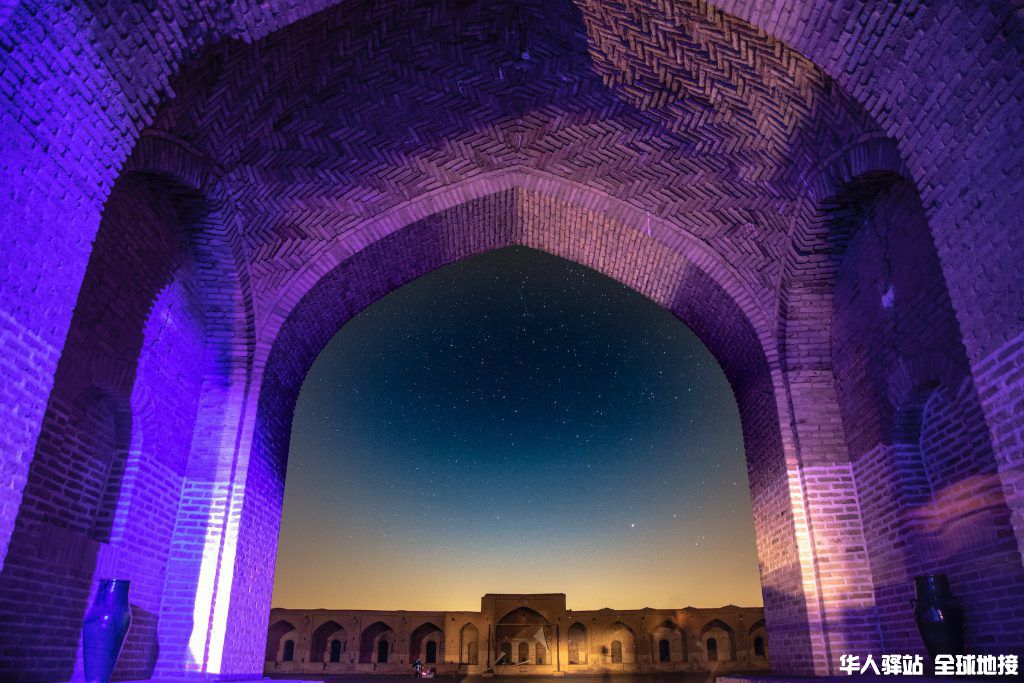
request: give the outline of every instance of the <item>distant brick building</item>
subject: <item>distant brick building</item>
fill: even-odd
[[[756,670],[769,668],[763,607],[746,608],[729,605],[720,608],[702,609],[567,610],[565,594],[488,594],[482,597],[480,612],[440,611],[301,610],[273,609],[271,613],[267,644],[265,674],[321,673],[407,673],[417,658],[440,673],[482,673],[489,668],[500,674],[570,674],[574,673],[697,670]]]

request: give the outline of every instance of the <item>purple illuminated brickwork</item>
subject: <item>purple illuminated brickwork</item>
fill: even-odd
[[[1024,24],[1011,3],[945,2],[602,2],[598,0],[466,3],[286,2],[50,3],[0,3],[0,212],[4,234],[0,286],[0,678],[32,682],[81,677],[80,622],[101,575],[131,579],[135,620],[116,676],[127,679],[184,673],[259,673],[263,664],[292,412],[303,377],[323,345],[352,315],[412,278],[480,251],[516,244],[563,256],[612,276],[676,313],[715,353],[733,386],[743,422],[772,665],[780,673],[835,673],[841,653],[924,652],[906,607],[915,573],[943,571],[967,607],[967,643],[973,652],[1024,651],[1024,91]]]

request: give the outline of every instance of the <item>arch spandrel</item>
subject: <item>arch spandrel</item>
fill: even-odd
[[[264,313],[260,320],[258,337],[264,350],[274,341],[285,320],[314,286],[345,261],[367,247],[411,225],[434,221],[440,226],[434,243],[440,262],[451,262],[474,252],[518,243],[580,263],[619,280],[664,307],[671,308],[677,299],[676,282],[665,273],[684,270],[684,262],[705,273],[727,294],[755,331],[768,359],[775,357],[769,299],[745,278],[745,274],[703,241],[661,219],[654,218],[621,201],[580,184],[551,176],[522,172],[502,173],[462,183],[408,202],[336,240],[291,275],[288,282],[279,286],[260,306]],[[473,218],[481,221],[474,231],[450,228]],[[256,366],[262,365],[267,357],[257,354]]]
[[[663,31],[682,26],[680,59],[654,58],[650,49],[620,57],[614,66],[639,75],[655,69],[671,86],[673,106],[656,102],[666,83],[635,79],[634,88],[620,88],[601,76],[607,57],[593,49],[622,33],[642,45],[631,23],[594,3],[505,3],[478,17],[450,12],[408,13],[386,4],[371,14],[362,0],[313,15],[254,44],[227,47],[218,65],[217,86],[183,110],[176,104],[153,125],[192,142],[225,170],[224,180],[235,192],[253,264],[254,286],[260,300],[273,299],[298,265],[315,259],[335,242],[401,211],[412,198],[437,195],[459,185],[492,183],[501,175],[521,173],[564,180],[615,200],[657,224],[665,224],[706,243],[767,298],[774,292],[791,218],[804,191],[802,179],[817,161],[803,152],[811,147],[819,156],[874,128],[810,62],[756,30],[713,11],[682,3]],[[514,28],[494,33],[493,42],[468,40],[451,54],[417,52],[401,73],[387,66],[389,51],[406,54],[410,45],[431,43],[467,21],[478,21],[485,31],[505,9]],[[518,31],[535,56],[528,60],[529,80],[523,84],[501,74],[518,67],[508,33]],[[438,88],[459,103],[453,110],[416,109],[415,102],[436,100]],[[763,113],[769,92],[786,93],[789,109],[773,117]],[[459,67],[458,87],[435,83],[437,74],[455,66]],[[744,35],[741,51],[724,47],[730,32]],[[637,6],[637,11],[658,13],[661,8]],[[216,137],[226,128],[233,131],[230,140]],[[764,131],[780,129],[778,140]]]

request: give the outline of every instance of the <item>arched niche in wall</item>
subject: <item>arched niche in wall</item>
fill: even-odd
[[[722,620],[714,619],[703,625],[698,636],[704,648],[707,661],[733,661],[737,660],[736,635],[734,629]]]
[[[208,233],[220,215],[201,190],[171,175],[127,170],[117,181],[108,199],[58,366],[11,543],[0,576],[0,593],[55,605],[40,616],[40,630],[13,629],[18,646],[1,657],[0,670],[34,670],[40,675],[64,679],[74,670],[81,620],[98,580],[112,573],[132,581],[133,627],[126,640],[115,676],[146,679],[156,671],[158,656],[174,650],[160,631],[172,621],[162,619],[164,578],[168,570],[184,480],[194,444],[193,435],[203,416],[218,423],[224,416],[219,406],[203,410],[204,379],[224,360],[232,339],[221,345],[210,338],[225,339],[221,331],[238,321],[226,301],[235,289],[220,254],[220,241]],[[16,600],[0,611],[0,628],[21,618]],[[38,545],[57,542],[65,551],[39,553]],[[20,568],[31,562],[33,580],[26,584]],[[218,310],[216,323],[209,325],[209,311]]]
[[[587,628],[582,622],[577,620],[572,623],[567,630],[568,650],[568,664],[573,665],[584,665],[588,663],[588,656],[589,652],[587,634]]]
[[[464,664],[473,665],[479,664],[479,630],[476,625],[467,622],[460,630],[460,662]]]
[[[364,664],[375,663],[389,663],[394,652],[397,638],[394,630],[386,623],[382,621],[377,621],[364,628],[360,636],[359,662]]]
[[[444,633],[441,628],[431,622],[425,622],[414,629],[410,635],[409,643],[410,647],[409,655],[412,662],[418,658],[425,663],[436,663],[443,654],[442,645],[444,641]],[[433,660],[428,656],[431,643],[433,644]]]
[[[269,662],[278,662],[283,661],[281,657],[284,641],[290,638],[294,639],[296,631],[295,626],[291,623],[285,620],[278,620],[271,624],[268,634],[267,646],[265,660]]]
[[[867,171],[846,179],[822,205],[830,238],[828,279],[822,281],[831,295],[830,365],[835,378],[835,393],[863,522],[863,539],[872,579],[871,612],[878,615],[881,636],[886,645],[910,652],[922,652],[908,601],[913,597],[913,576],[928,573],[945,573],[966,604],[981,604],[989,593],[988,580],[1014,584],[1024,579],[996,458],[955,315],[918,192],[896,169]],[[991,642],[1005,628],[977,611],[965,634],[969,643]],[[977,563],[986,565],[985,580],[978,578]],[[954,500],[979,501],[965,507]]]
[[[339,662],[341,653],[347,640],[347,633],[344,627],[332,620],[328,620],[314,629],[310,643],[309,662]]]

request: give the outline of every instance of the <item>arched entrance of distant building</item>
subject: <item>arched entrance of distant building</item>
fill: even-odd
[[[384,664],[389,663],[397,640],[396,632],[386,623],[379,621],[366,627],[362,632],[360,640],[359,662],[365,664]]]
[[[466,623],[460,631],[460,640],[461,664],[476,665],[479,663],[479,630],[474,624]]]
[[[410,662],[418,659],[422,662],[433,664],[437,662],[441,646],[444,641],[444,634],[440,627],[430,622],[426,622],[413,630],[410,636]]]
[[[505,660],[511,659],[510,663],[528,665],[542,665],[546,663],[546,656],[549,646],[553,641],[554,631],[547,619],[538,612],[528,607],[520,607],[505,614],[495,625],[495,639],[500,652],[505,654]]]
[[[317,627],[313,632],[309,657],[309,662],[329,662],[338,663],[347,637],[346,629],[332,619]]]
[[[606,634],[606,650],[609,654],[608,664],[634,664],[638,661],[637,656],[637,641],[635,632],[631,627],[622,622],[616,622],[608,627]]]
[[[588,660],[587,629],[580,621],[574,621],[570,626],[567,633],[568,639],[568,664],[573,665],[587,664]]]
[[[737,659],[736,636],[733,628],[724,622],[716,619],[709,622],[701,628],[699,638],[704,644],[707,661],[733,661]]]

